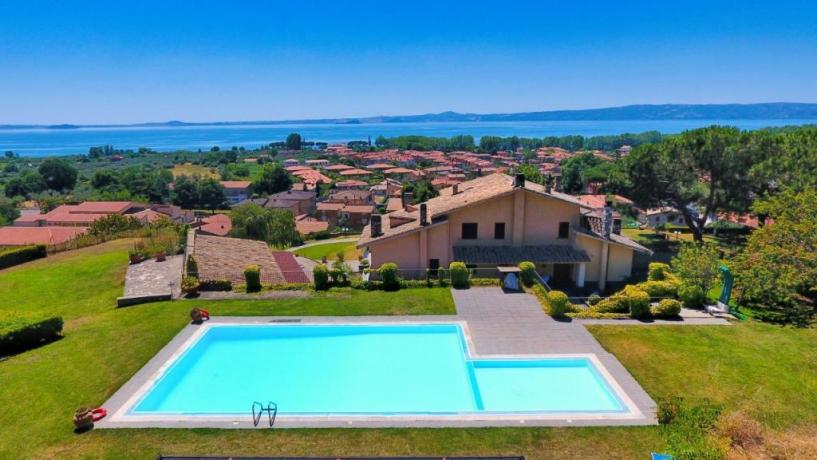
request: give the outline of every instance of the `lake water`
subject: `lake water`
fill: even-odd
[[[669,134],[714,124],[733,125],[745,130],[772,126],[799,125],[817,122],[817,120],[786,119],[782,120],[624,120],[578,121],[502,122],[444,122],[345,124],[275,124],[251,126],[210,126],[122,128],[40,129],[0,130],[0,152],[13,151],[22,156],[54,156],[86,153],[91,146],[110,145],[123,149],[146,147],[159,151],[172,151],[181,149],[206,150],[215,145],[225,148],[240,146],[251,148],[277,141],[283,141],[289,133],[298,132],[307,141],[343,142],[354,140],[374,139],[379,136],[417,135],[447,137],[461,134],[474,136],[476,140],[485,135],[531,137],[574,135],[592,136],[642,132],[654,130]]]

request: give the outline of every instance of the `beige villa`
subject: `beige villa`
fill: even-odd
[[[473,268],[491,268],[516,265],[522,261],[535,262],[539,275],[548,276],[552,285],[605,289],[609,284],[623,282],[631,275],[634,252],[651,253],[648,249],[619,234],[621,222],[615,222],[611,206],[601,210],[593,209],[574,197],[525,180],[521,175],[492,174],[458,184],[440,191],[439,197],[380,216],[375,214],[357,244],[357,248],[366,248],[373,269],[387,262],[397,263],[400,269],[422,273],[429,269],[445,267],[452,261],[461,261]]]

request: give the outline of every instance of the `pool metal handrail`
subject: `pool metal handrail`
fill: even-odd
[[[268,413],[269,425],[271,427],[273,427],[277,414],[277,404],[273,402],[268,402],[266,408],[261,402],[255,401],[252,405],[252,410],[253,424],[257,427],[264,412]],[[258,407],[258,411],[256,414],[256,407]]]

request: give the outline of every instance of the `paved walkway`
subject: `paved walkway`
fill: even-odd
[[[179,298],[184,255],[168,256],[165,262],[156,262],[154,258],[137,264],[128,265],[125,280],[124,297],[155,296],[171,293],[173,298]]]

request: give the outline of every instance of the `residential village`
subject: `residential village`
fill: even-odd
[[[769,424],[769,404],[782,398],[791,408],[806,404],[797,388],[811,371],[807,365],[781,380],[781,394],[765,394],[758,402],[732,399],[734,388],[720,381],[748,374],[754,383],[797,366],[798,351],[780,360],[771,352],[757,365],[733,360],[758,346],[772,351],[784,340],[800,350],[813,340],[813,269],[809,262],[815,198],[808,175],[775,176],[787,189],[749,188],[738,174],[731,184],[712,180],[720,170],[703,161],[692,174],[676,165],[677,154],[695,158],[698,146],[680,150],[677,145],[706,145],[714,135],[749,146],[760,132],[742,134],[727,127],[709,127],[631,146],[618,139],[603,150],[544,144],[546,139],[490,139],[470,149],[396,148],[397,139],[322,145],[277,143],[259,148],[166,153],[99,150],[93,155],[38,161],[6,155],[3,177],[6,196],[0,204],[0,288],[27,310],[0,310],[0,366],[19,366],[20,358],[56,350],[63,354],[15,369],[12,378],[24,378],[57,362],[89,372],[104,359],[125,368],[106,380],[105,390],[61,376],[59,380],[83,387],[73,398],[55,402],[47,423],[55,433],[48,442],[101,442],[106,449],[163,452],[165,440],[153,439],[127,447],[110,447],[96,432],[110,429],[126,437],[151,429],[175,429],[186,440],[191,428],[248,428],[268,427],[329,428],[366,426],[374,436],[385,436],[384,428],[400,427],[416,434],[451,424],[463,431],[525,425],[538,437],[567,426],[566,437],[582,436],[581,426],[606,427],[604,442],[617,442],[621,432],[633,436],[619,447],[623,457],[653,449],[722,457],[722,428],[700,431],[701,423]],[[424,375],[395,366],[399,381],[377,370],[390,366],[384,360],[353,385],[338,386],[299,376],[300,368],[279,373],[263,384],[253,357],[259,346],[249,331],[272,325],[309,331],[299,352],[265,354],[262,361],[299,367],[288,359],[319,351],[319,363],[351,363],[343,348],[307,345],[329,327],[350,328],[349,337],[370,337],[371,327],[450,334],[460,360],[463,347],[477,358],[471,383],[496,411],[484,411],[478,402],[451,416],[459,390],[432,389],[398,416],[374,408],[350,415],[345,407],[313,420],[311,401],[352,401],[356,404],[408,404]],[[150,400],[164,380],[155,380],[205,332],[232,328],[249,344],[224,363],[242,384],[227,390],[209,390],[233,378],[196,377],[213,399],[238,394],[224,414],[183,416],[158,410],[141,416],[142,404],[210,404],[172,396],[159,403]],[[522,373],[550,370],[545,358],[577,356],[600,377],[560,389],[557,403],[549,378],[528,386]],[[595,386],[611,393],[612,409],[599,402],[586,412],[516,411],[531,404],[577,404],[595,393]],[[112,316],[118,318],[109,330],[134,344],[149,340],[151,346],[131,346],[116,354],[96,325]],[[428,354],[424,337],[395,348],[422,370]],[[507,447],[535,456],[535,443],[507,444],[488,430],[492,445],[479,452],[497,454]],[[817,136],[812,127],[779,134],[782,148]],[[786,155],[758,161],[754,175],[777,174]],[[301,399],[291,393],[308,381],[322,386]],[[508,371],[491,386],[480,371],[498,368]],[[239,452],[259,454],[278,448],[242,443]],[[281,396],[264,403],[244,400],[266,390]],[[217,430],[212,439],[242,439],[230,430]],[[197,452],[226,453],[225,446],[197,447]],[[72,357],[86,347],[94,353],[79,363]],[[707,385],[677,384],[687,375]],[[780,434],[766,427],[769,448]],[[718,194],[698,194],[700,186],[717,188]],[[522,397],[502,401],[507,387]],[[664,424],[667,431],[635,431]],[[405,334],[386,332],[387,342]],[[28,420],[26,432],[39,432]],[[740,202],[747,193],[756,203]],[[719,159],[731,162],[724,148]],[[66,419],[76,430],[63,430]]]

